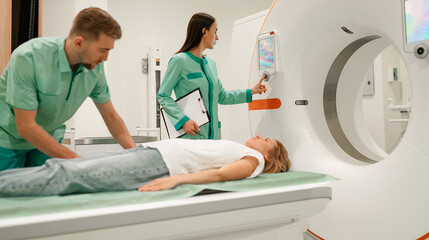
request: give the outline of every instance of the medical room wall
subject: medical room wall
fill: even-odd
[[[394,121],[406,118],[406,116],[402,116],[400,111],[389,109],[389,104],[398,105],[406,105],[411,99],[410,81],[406,67],[398,52],[394,47],[390,46],[380,53],[373,63],[374,70],[373,74],[374,86],[374,94],[362,96],[362,104],[364,117],[369,130],[375,142],[383,149],[389,153],[396,147],[399,142],[402,131],[406,129],[407,123]],[[393,74],[393,68],[397,68],[398,78],[394,81]],[[388,99],[392,99],[390,103]]]
[[[123,0],[119,1],[115,0],[43,0],[43,36],[67,36],[74,16],[83,8],[91,6],[96,6],[107,10],[121,25],[123,32],[122,38],[115,43],[115,48],[111,52],[105,65],[107,77],[111,93],[111,98],[117,111],[122,117],[132,135],[136,134],[136,127],[148,127],[147,96],[148,75],[142,73],[141,59],[146,57],[150,47],[162,49],[163,54],[164,71],[171,56],[181,48],[186,36],[187,24],[191,16],[197,12],[206,12],[217,18],[219,39],[214,50],[207,50],[205,54],[216,61],[220,79],[227,85],[228,81],[235,81],[226,74],[229,67],[230,47],[233,23],[236,20],[269,8],[273,0],[219,0],[215,1],[201,0]],[[72,119],[66,123],[67,128],[75,127],[77,137],[98,137],[110,135],[92,101],[88,98]]]

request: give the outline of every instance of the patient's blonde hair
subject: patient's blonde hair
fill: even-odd
[[[291,164],[290,160],[288,156],[288,153],[283,144],[277,140],[273,139],[276,143],[277,146],[272,149],[269,154],[271,160],[270,162],[266,162],[263,173],[271,173],[286,172],[290,170]]]

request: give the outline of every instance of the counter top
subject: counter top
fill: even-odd
[[[117,141],[112,137],[88,137],[84,138],[76,138],[75,140],[75,144],[78,145],[83,145],[104,144],[117,144]],[[132,136],[133,139],[135,143],[142,143],[156,141],[158,137],[150,136]],[[62,144],[66,144],[67,145],[71,144],[71,142],[70,138],[64,138],[62,142]]]

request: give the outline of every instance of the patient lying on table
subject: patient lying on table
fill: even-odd
[[[252,178],[262,173],[270,173],[285,172],[289,170],[290,164],[287,151],[279,141],[273,139],[256,136],[246,141],[245,145],[226,140],[203,140],[173,139],[148,143],[116,154],[89,158],[82,158],[69,160],[55,158],[47,160],[45,164],[38,167],[13,169],[0,172],[0,196],[41,196],[62,194],[130,190],[137,189],[141,191],[156,191],[170,189],[180,184],[196,184]]]

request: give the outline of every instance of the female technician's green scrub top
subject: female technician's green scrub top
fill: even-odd
[[[188,52],[184,52],[175,55],[171,58],[164,78],[157,95],[157,99],[174,125],[176,130],[179,130],[189,119],[176,104],[170,95],[174,89],[176,97],[180,98],[198,88],[200,88],[206,107],[209,110],[210,122],[200,127],[200,133],[204,136],[186,134],[181,138],[198,139],[221,139],[221,124],[218,118],[218,103],[223,104],[234,104],[250,102],[252,101],[251,89],[244,89],[227,91],[223,87],[221,82],[218,77],[216,65],[214,61],[206,57],[201,59]]]

